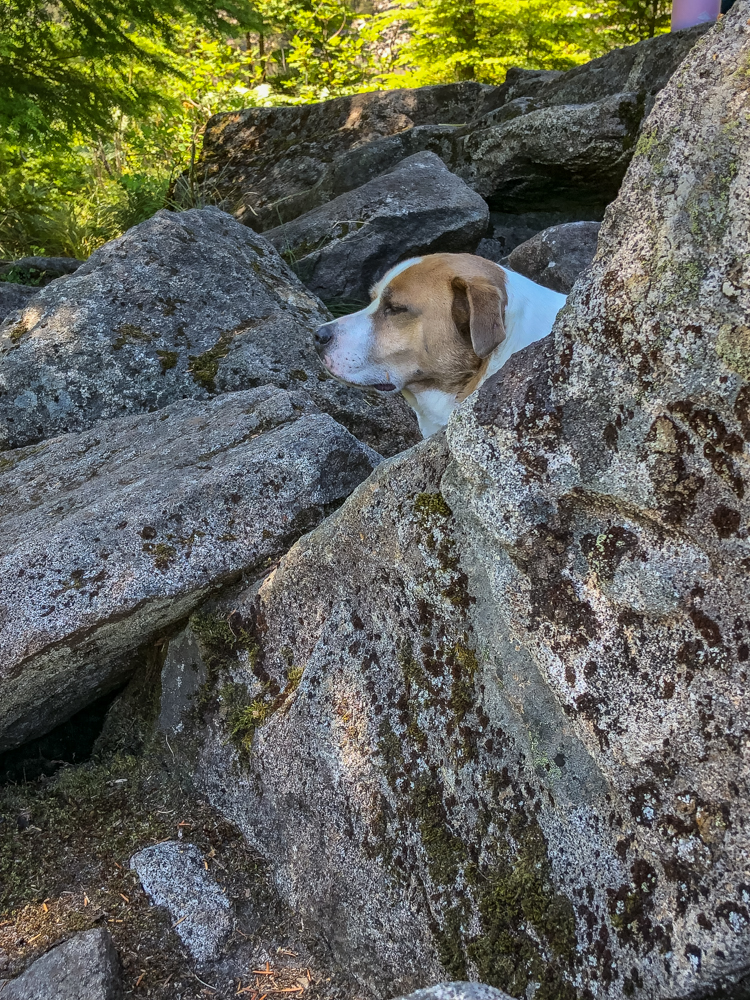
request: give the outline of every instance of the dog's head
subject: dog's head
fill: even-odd
[[[406,261],[391,269],[372,290],[372,301],[366,309],[325,324],[315,334],[316,349],[330,374],[348,383],[388,391],[407,389],[414,393],[434,388],[459,397],[476,380],[493,350],[505,339],[504,313],[507,302],[504,270],[487,260],[467,254],[436,254]]]

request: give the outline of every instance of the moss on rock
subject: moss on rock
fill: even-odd
[[[188,360],[188,370],[194,381],[212,394],[216,391],[215,379],[218,372],[220,361],[229,354],[231,338],[224,333],[211,348],[199,355],[189,355]]]
[[[520,812],[515,814],[510,825],[510,838],[498,843],[496,863],[485,874],[484,888],[478,901],[483,932],[468,945],[468,953],[477,966],[480,979],[515,996],[521,996],[532,982],[541,984],[534,996],[546,1000],[567,1000],[576,996],[576,991],[565,978],[564,972],[571,969],[576,947],[575,923],[572,905],[554,886],[544,835],[535,820],[528,821]]]

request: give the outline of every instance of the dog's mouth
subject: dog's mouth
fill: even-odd
[[[329,373],[338,381],[344,384],[361,390],[366,389],[373,389],[385,393],[397,391],[397,386],[389,382],[373,384],[355,382],[334,374],[329,369]]]

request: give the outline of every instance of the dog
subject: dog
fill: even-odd
[[[416,413],[423,438],[445,426],[453,409],[506,362],[511,355],[547,335],[567,297],[484,258],[468,254],[439,253],[408,259],[392,268],[371,290],[372,301],[366,308],[322,325],[315,334],[315,348],[330,374],[349,385],[372,388],[385,392],[399,391]]]

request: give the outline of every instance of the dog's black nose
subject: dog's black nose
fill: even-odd
[[[327,324],[319,327],[314,336],[314,338],[316,347],[322,347],[329,343],[333,337],[334,333],[332,328],[334,324]]]

